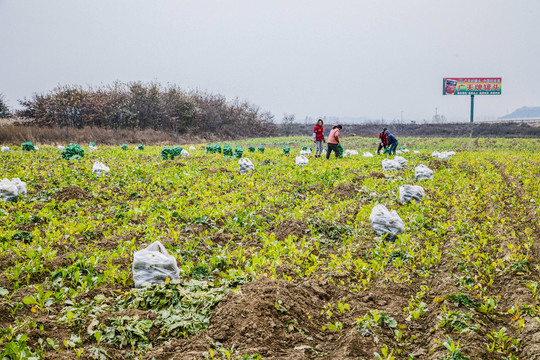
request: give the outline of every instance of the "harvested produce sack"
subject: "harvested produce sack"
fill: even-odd
[[[243,153],[243,148],[239,146],[235,146],[234,154],[233,157],[236,158],[240,159],[242,157]]]
[[[138,144],[137,146],[137,150],[142,150],[140,151],[144,150],[144,148],[142,144]]]
[[[238,161],[239,166],[239,169],[240,173],[246,173],[254,170],[254,164],[247,158],[243,158]]]
[[[258,147],[258,151],[262,153],[264,153],[265,149],[265,147],[261,145],[261,146]]]
[[[283,153],[287,155],[290,153],[290,147],[283,146],[282,149],[283,147]]]
[[[422,200],[425,194],[424,190],[421,186],[413,185],[402,185],[399,189],[399,201],[401,204],[405,204],[411,202],[413,199],[417,202],[423,201]]]
[[[383,171],[388,171],[399,170],[403,167],[402,166],[398,160],[385,159],[383,160],[382,161],[382,167]]]
[[[307,157],[312,155],[312,152],[308,149],[306,150],[301,150],[300,152],[300,156],[302,156]]]
[[[58,150],[64,150],[65,148],[66,147],[59,145],[61,146],[57,146]]]
[[[248,148],[249,152],[255,152],[255,150],[256,150],[254,146],[250,145]]]
[[[64,150],[62,152],[62,158],[66,160],[78,160],[83,158],[84,156],[84,150],[78,145],[71,143],[70,144],[66,146]]]
[[[1,152],[7,152],[11,149],[10,148],[6,146],[2,146],[1,148]]]
[[[197,149],[193,146],[190,146],[189,149],[189,151],[194,151]]]
[[[177,279],[179,275],[179,269],[176,260],[173,256],[168,254],[164,246],[158,241],[156,241],[144,249],[135,252],[132,266],[134,283],[137,288],[150,284],[159,283],[163,282],[168,278],[171,280]]]
[[[358,155],[358,151],[354,150],[346,150],[344,154],[344,157],[353,156],[354,156]]]
[[[22,150],[25,151],[31,151],[35,150],[35,147],[33,143],[31,142],[24,142],[22,145]]]
[[[416,180],[427,179],[431,179],[433,175],[433,171],[423,164],[419,164],[415,169],[415,176]]]
[[[90,145],[89,147],[89,151],[93,151],[98,150],[97,146],[94,146]]]
[[[377,234],[377,235],[382,236],[386,235],[386,240],[392,240],[396,237],[404,232],[405,230],[404,224],[399,216],[395,210],[391,212],[383,205],[376,205],[372,210],[369,219],[372,226]]]
[[[303,145],[302,150],[306,151],[304,150],[309,150],[311,154],[312,150],[312,147],[310,146],[304,146]]]
[[[92,173],[95,174],[98,178],[104,175],[108,175],[110,168],[108,167],[104,164],[100,162],[96,162],[93,164]]]
[[[206,149],[206,152],[209,153],[221,153],[222,150],[220,144],[217,143],[213,145],[208,145]]]
[[[227,144],[223,146],[223,155],[226,156],[231,156],[233,155],[233,151],[231,146]]]
[[[395,155],[394,160],[399,162],[402,167],[406,166],[408,162],[406,159],[400,156],[396,156]]]
[[[9,179],[5,178],[0,181],[0,196],[5,202],[12,201],[16,201],[19,195],[26,196],[27,194],[26,183],[21,181],[19,178],[14,178],[10,181]]]
[[[161,152],[161,156],[163,160],[167,160],[169,159],[173,160],[175,156],[173,151],[172,149],[168,147],[164,147]]]
[[[189,152],[184,149],[181,151],[181,156],[184,157],[188,157],[190,156]]]
[[[296,165],[301,166],[306,166],[308,164],[309,160],[304,156],[300,155],[301,156],[296,157],[296,161],[295,159]]]
[[[122,144],[121,147],[122,150],[127,150],[128,147],[127,144]]]
[[[338,157],[341,157],[339,158],[343,157],[344,150],[341,144],[342,143],[338,143]]]
[[[181,156],[181,154],[183,150],[183,148],[179,146],[173,146],[171,150],[172,150],[175,157]]]
[[[373,157],[374,155],[372,153],[368,152],[364,152],[362,156],[365,157]]]
[[[441,152],[434,151],[432,154],[432,157],[437,157],[442,160],[446,160],[450,158],[457,153],[453,152],[455,151]]]

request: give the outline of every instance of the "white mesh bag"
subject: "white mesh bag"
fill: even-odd
[[[401,166],[402,167],[406,166],[408,162],[406,159],[400,156],[395,156],[394,159],[395,160],[399,162]]]
[[[110,168],[108,167],[104,164],[100,162],[95,162],[93,165],[92,171],[98,178],[102,176],[108,175]]]
[[[427,179],[432,179],[433,173],[433,171],[423,164],[419,164],[415,169],[415,176],[416,180]]]
[[[179,275],[179,270],[176,259],[171,255],[168,254],[164,246],[158,241],[156,241],[144,249],[135,252],[132,266],[134,283],[137,288],[150,284],[159,283],[163,282],[168,278],[171,280],[177,279]]]
[[[377,235],[382,236],[386,234],[386,239],[392,240],[396,237],[401,234],[405,231],[405,227],[403,222],[395,210],[391,212],[383,205],[376,205],[372,210],[371,214],[369,218],[371,224]]]
[[[255,169],[254,165],[249,158],[242,158],[238,160],[239,168],[240,173],[247,173],[254,170]]]
[[[368,152],[364,152],[362,156],[365,157],[373,157],[374,155],[372,153]]]
[[[399,189],[399,201],[402,205],[410,202],[414,200],[417,202],[423,201],[422,200],[425,195],[424,189],[420,186],[416,185],[402,185]]]
[[[402,168],[402,166],[399,161],[395,160],[388,159],[384,159],[383,161],[382,159],[382,167],[383,171],[391,171],[398,170]]]
[[[27,188],[26,183],[22,181],[18,178],[12,178],[11,182],[15,185],[18,191],[18,195],[21,195],[26,196],[27,194]]]
[[[17,185],[17,182],[10,181],[9,179],[5,178],[0,181],[0,198],[6,202],[11,201],[16,201],[19,195],[19,189]],[[21,182],[24,186],[24,195],[26,195],[26,184]],[[20,181],[17,177],[16,179]]]
[[[305,166],[307,165],[309,161],[306,157],[301,155],[301,156],[296,157],[295,161],[297,166]]]

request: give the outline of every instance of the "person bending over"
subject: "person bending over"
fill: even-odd
[[[337,159],[339,156],[339,147],[338,149],[340,131],[343,127],[341,125],[337,125],[332,128],[332,129],[330,133],[328,143],[327,141],[328,146],[326,158],[329,159],[331,152],[334,151]]]
[[[394,155],[396,154],[396,150],[398,145],[398,141],[396,137],[392,134],[387,131],[389,130],[386,130],[385,134],[386,134],[388,139],[389,153],[390,155],[394,154]]]
[[[381,149],[385,149],[388,145],[388,139],[386,134],[387,128],[384,128],[382,132],[379,135],[379,143],[377,151],[377,155],[379,155]]]

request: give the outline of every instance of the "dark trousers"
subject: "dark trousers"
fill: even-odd
[[[334,151],[335,153],[336,158],[338,158],[339,154],[338,144],[328,143],[328,147],[327,151],[326,158],[329,159],[331,152]]]
[[[390,149],[389,153],[391,156],[393,152],[394,156],[396,153],[396,149],[398,145],[398,141],[395,142],[391,144],[390,145]]]
[[[381,149],[383,149],[386,147],[381,143],[379,143],[377,151],[377,154],[379,154]]]

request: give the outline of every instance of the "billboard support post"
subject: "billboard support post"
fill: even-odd
[[[474,95],[471,95],[471,99],[470,114],[470,123],[473,123],[474,117]]]

